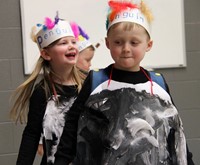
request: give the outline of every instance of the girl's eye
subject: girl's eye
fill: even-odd
[[[67,43],[64,41],[60,41],[62,42],[58,42],[58,45],[63,45]]]

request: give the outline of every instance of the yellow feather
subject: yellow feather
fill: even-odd
[[[30,34],[32,41],[36,43],[36,29],[37,31],[36,26],[33,26],[31,30],[31,36]]]
[[[142,1],[141,2],[141,6],[140,7],[141,11],[146,17],[149,23],[151,23],[153,21],[153,17],[152,13],[145,3]]]

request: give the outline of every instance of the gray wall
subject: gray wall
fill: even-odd
[[[1,0],[0,11],[0,84],[0,165],[14,165],[15,163],[23,129],[23,126],[17,125],[17,126],[10,122],[8,115],[9,109],[9,98],[12,91],[26,78],[23,73],[22,37],[21,33],[20,10],[19,0]],[[200,164],[200,159],[199,155],[200,151],[200,120],[198,120],[200,116],[200,96],[199,98],[200,90],[200,63],[199,65],[200,57],[200,9],[199,11],[200,4],[200,0],[185,0],[185,22],[186,40],[187,62],[187,68],[176,68],[157,70],[164,74],[167,81],[176,106],[177,106],[183,121],[188,144],[190,149],[193,153],[196,164]],[[170,45],[170,41],[169,41],[165,51]],[[39,158],[37,158],[35,164],[37,164]],[[170,6],[168,6],[169,10],[170,12]]]

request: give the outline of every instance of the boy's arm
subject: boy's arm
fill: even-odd
[[[187,155],[187,159],[188,165],[195,165],[192,159],[193,157],[193,155],[189,150],[187,143],[186,142]],[[176,106],[174,102],[173,101],[172,96],[170,94],[168,84],[167,86],[168,92],[171,98],[172,102],[174,105],[175,106]]]
[[[188,165],[195,165],[192,159],[193,157],[193,155],[189,150],[187,143],[186,142],[187,155],[187,159]],[[162,75],[166,88],[166,90],[169,94],[171,98],[172,102],[174,105],[175,107],[175,104],[170,93],[169,87],[168,84],[167,84],[165,79],[163,75]]]

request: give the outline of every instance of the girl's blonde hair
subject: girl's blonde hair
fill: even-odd
[[[27,116],[29,108],[29,101],[33,90],[35,85],[40,77],[40,75],[42,79],[44,84],[44,89],[46,97],[47,98],[51,95],[52,91],[50,84],[53,83],[50,77],[52,75],[53,75],[59,78],[56,74],[52,71],[48,61],[45,60],[40,56],[38,60],[35,68],[29,78],[19,86],[16,89],[11,97],[11,101],[14,102],[11,108],[10,115],[11,119],[15,121],[17,124],[18,120],[20,123],[26,123],[27,121]],[[77,84],[77,88],[78,92],[79,92],[82,86],[83,81],[80,77],[80,75],[78,70],[74,65],[72,71],[73,77],[73,81]],[[54,43],[50,44],[53,45]]]

